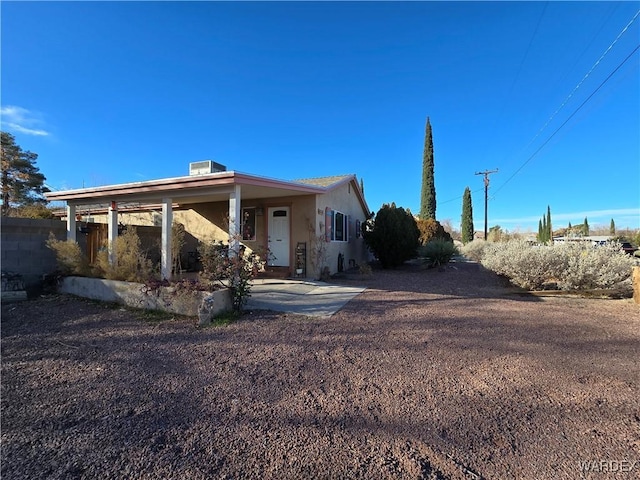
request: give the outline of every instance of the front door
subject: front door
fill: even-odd
[[[268,207],[268,239],[269,257],[268,264],[271,266],[289,266],[290,234],[289,207]]]

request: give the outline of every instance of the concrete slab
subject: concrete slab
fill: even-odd
[[[279,311],[312,316],[329,317],[335,313],[353,298],[366,289],[363,287],[347,286],[330,284],[323,282],[274,279],[260,279],[254,281],[249,300],[246,306],[247,309],[259,309]]]

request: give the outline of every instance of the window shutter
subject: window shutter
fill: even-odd
[[[327,242],[331,241],[332,237],[333,216],[333,212],[329,207],[325,207],[325,241]]]

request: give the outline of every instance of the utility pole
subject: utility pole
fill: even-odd
[[[484,229],[484,239],[486,242],[488,235],[488,198],[489,176],[490,174],[498,172],[498,169],[490,171],[486,170],[483,172],[476,172],[475,175],[484,175],[485,196],[485,200],[484,204],[485,206]]]

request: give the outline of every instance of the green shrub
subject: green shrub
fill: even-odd
[[[447,264],[452,258],[454,256],[458,254],[458,250],[452,242],[439,238],[437,238],[430,241],[425,245],[419,248],[418,252],[420,257],[425,258],[428,265],[431,266],[439,266]]]
[[[420,232],[413,216],[409,211],[392,203],[383,205],[372,220],[367,221],[363,229],[363,238],[365,243],[381,264],[383,268],[394,268],[399,266],[405,261],[415,257],[419,243]]]

